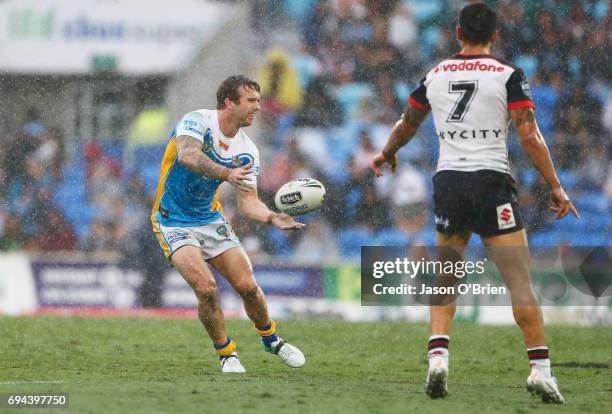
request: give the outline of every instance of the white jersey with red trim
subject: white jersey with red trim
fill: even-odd
[[[409,104],[421,110],[431,106],[436,132],[439,138],[440,148],[437,171],[446,170],[468,171],[493,170],[509,174],[509,164],[507,146],[507,136],[510,117],[508,110],[525,107],[534,108],[529,86],[521,69],[490,55],[466,55],[458,54],[441,62],[422,79],[419,86],[409,97]]]

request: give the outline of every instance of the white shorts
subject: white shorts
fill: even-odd
[[[154,223],[153,227],[159,242],[167,258],[170,258],[173,253],[180,248],[186,245],[192,245],[200,248],[203,254],[205,260],[213,258],[232,248],[242,246],[239,240],[228,221],[223,216],[221,219],[201,226],[189,227],[171,227],[165,226],[159,223]]]

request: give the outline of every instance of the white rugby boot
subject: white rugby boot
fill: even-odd
[[[301,350],[294,346],[286,342],[281,339],[273,343],[269,348],[264,345],[262,340],[262,344],[265,350],[276,355],[288,366],[293,368],[297,368],[302,367],[305,363],[305,357]]]
[[[226,357],[221,357],[220,359],[221,369],[223,373],[245,373],[246,371],[240,362],[238,356],[236,352],[233,353]]]
[[[546,378],[544,374],[540,371],[538,369],[532,368],[531,372],[527,380],[527,390],[533,395],[540,396],[544,403],[565,404],[565,399],[559,390],[556,378],[553,376]]]
[[[429,367],[425,383],[425,392],[433,399],[445,397],[448,393],[447,382],[449,370],[448,365],[448,360],[445,358],[435,356],[429,359]]]

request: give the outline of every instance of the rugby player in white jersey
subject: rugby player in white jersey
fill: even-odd
[[[258,198],[256,180],[259,170],[259,154],[257,148],[241,128],[250,126],[260,108],[260,88],[257,83],[243,76],[231,76],[222,82],[217,91],[217,110],[202,109],[186,114],[178,123],[167,146],[162,163],[159,183],[151,217],[154,231],[166,256],[194,290],[198,303],[199,318],[207,332],[220,359],[222,372],[246,372],[237,357],[236,344],[226,334],[223,314],[218,301],[217,286],[208,264],[216,268],[229,282],[243,300],[246,313],[253,322],[265,350],[276,355],[290,367],[301,367],[306,361],[299,348],[285,342],[277,335],[275,322],[270,319],[264,294],[256,282],[251,264],[239,240],[223,215],[219,198],[219,186],[226,180],[237,189],[237,203],[239,211],[250,219],[275,226],[284,230],[295,230],[305,227],[286,214],[274,213]]]
[[[397,167],[397,151],[413,137],[421,123],[431,110],[440,145],[440,153],[434,181],[434,203],[437,243],[441,252],[453,250],[461,260],[472,233],[477,233],[492,252],[503,252],[503,246],[514,246],[511,254],[492,254],[511,295],[514,317],[524,336],[531,369],[527,382],[528,390],[542,398],[544,402],[565,403],[552,374],[544,334],[542,312],[533,293],[529,271],[529,254],[527,237],[518,208],[516,190],[508,168],[507,139],[509,119],[515,124],[524,151],[551,188],[551,208],[559,220],[571,212],[578,218],[578,213],[559,182],[546,145],[536,122],[528,83],[520,69],[491,55],[490,50],[498,35],[496,13],[483,3],[467,5],[461,12],[456,33],[462,49],[460,53],[441,62],[430,70],[410,97],[404,113],[395,125],[383,150],[373,158],[372,168],[377,177],[382,175],[381,167],[388,163],[394,172]],[[430,306],[431,334],[428,347],[429,367],[425,385],[427,394],[434,399],[447,395],[449,333],[457,304],[453,302]]]

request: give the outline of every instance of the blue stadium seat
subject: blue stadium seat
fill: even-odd
[[[421,44],[421,58],[423,62],[429,62],[430,58],[435,47],[440,43],[441,33],[439,27],[430,27],[420,32]]]
[[[417,243],[426,246],[436,246],[436,233],[433,224],[426,224],[424,229],[419,232],[415,237],[413,243]]]
[[[570,214],[569,216],[560,221],[557,221],[552,225],[556,227],[556,223],[560,223],[563,230],[577,234],[579,234],[588,231],[587,224],[587,220],[585,220],[585,217],[581,217],[579,220],[574,217]]]
[[[103,141],[98,141],[98,142],[106,156],[111,158],[117,162],[122,163],[123,159],[124,144],[123,141],[115,140],[105,140]]]
[[[285,112],[279,116],[276,124],[276,128],[273,132],[272,146],[279,148],[283,148],[286,144],[287,139],[293,131],[293,127],[295,123],[295,113],[291,112]]]
[[[150,162],[157,164],[159,166],[161,163],[166,146],[164,143],[160,145],[146,145],[140,146],[135,149],[135,158],[138,163],[143,162],[149,163]]]
[[[542,231],[538,232],[529,234],[529,242],[530,246],[534,247],[553,246],[557,245],[560,238],[557,237],[557,233],[546,231]]]
[[[290,17],[296,20],[302,21],[311,15],[313,8],[315,4],[315,0],[284,0],[284,9],[286,14]]]
[[[537,59],[534,55],[526,54],[518,56],[514,59],[514,63],[522,69],[527,79],[530,81],[534,78],[538,70],[538,63]]]
[[[291,64],[298,74],[302,88],[306,89],[315,75],[317,70],[318,63],[315,57],[311,55],[296,55],[291,58]]]
[[[553,86],[546,84],[541,84],[537,85],[532,85],[531,88],[534,102],[537,109],[538,124],[548,144],[551,145],[554,136],[555,124],[555,114],[557,110],[559,99],[559,94]]]
[[[326,134],[326,146],[328,154],[334,154],[329,159],[325,165],[325,170],[332,182],[337,183],[345,182],[348,177],[348,172],[347,168],[348,162],[358,145],[358,136],[362,126],[360,123],[352,122],[354,123],[347,123],[341,126],[327,129]]]
[[[374,92],[372,84],[363,83],[347,83],[336,88],[335,95],[343,110],[346,119],[350,119],[354,118],[362,100],[368,98],[374,98]]]
[[[539,173],[536,170],[532,169],[524,169],[520,174],[520,184],[525,187],[530,187],[534,185],[538,178]]]
[[[160,165],[147,164],[141,167],[140,173],[144,183],[145,191],[149,194],[155,192],[159,181]]]
[[[601,246],[606,244],[607,239],[607,235],[603,233],[585,233],[574,239],[571,244],[575,246]]]
[[[349,219],[353,219],[356,213],[358,203],[362,200],[363,194],[360,188],[351,188],[348,192],[345,201],[346,204],[343,212],[345,216]]]
[[[578,79],[581,76],[582,66],[580,59],[575,56],[570,56],[568,60],[568,66],[571,74],[574,79]]]
[[[394,85],[394,91],[398,99],[402,104],[406,103],[411,92],[411,87],[407,84],[404,82],[396,82]]]
[[[361,246],[368,246],[372,241],[372,234],[369,230],[358,227],[351,227],[340,231],[339,236],[340,251],[343,257],[355,257],[360,255],[361,251]]]
[[[292,249],[290,243],[288,232],[279,229],[274,227],[275,228],[270,228],[267,234],[267,238],[271,241],[274,247],[275,255],[284,256],[290,256],[292,253]]]
[[[377,232],[373,239],[371,244],[375,246],[409,246],[411,241],[409,236],[405,233],[399,230],[395,229],[387,229]]]
[[[606,196],[602,193],[588,191],[590,192],[584,192],[574,199],[574,203],[578,209],[581,214],[584,212],[591,212],[603,214],[610,215],[610,207],[609,202]]]
[[[76,223],[72,223],[75,232],[79,241],[85,241],[89,235],[90,229],[90,224],[88,223],[83,222],[80,222]]]
[[[570,190],[575,187],[578,180],[578,177],[575,171],[569,170],[559,170],[558,172],[558,176],[561,183],[566,190]]]
[[[444,2],[440,0],[404,0],[404,3],[413,11],[414,15],[418,22],[422,22],[429,19],[433,18],[442,13],[444,6]]]
[[[601,233],[607,231],[609,227],[610,218],[609,214],[603,214],[599,212],[590,211],[586,211],[583,213],[581,213],[580,221],[584,221],[584,226],[587,231],[595,232],[599,232]]]

